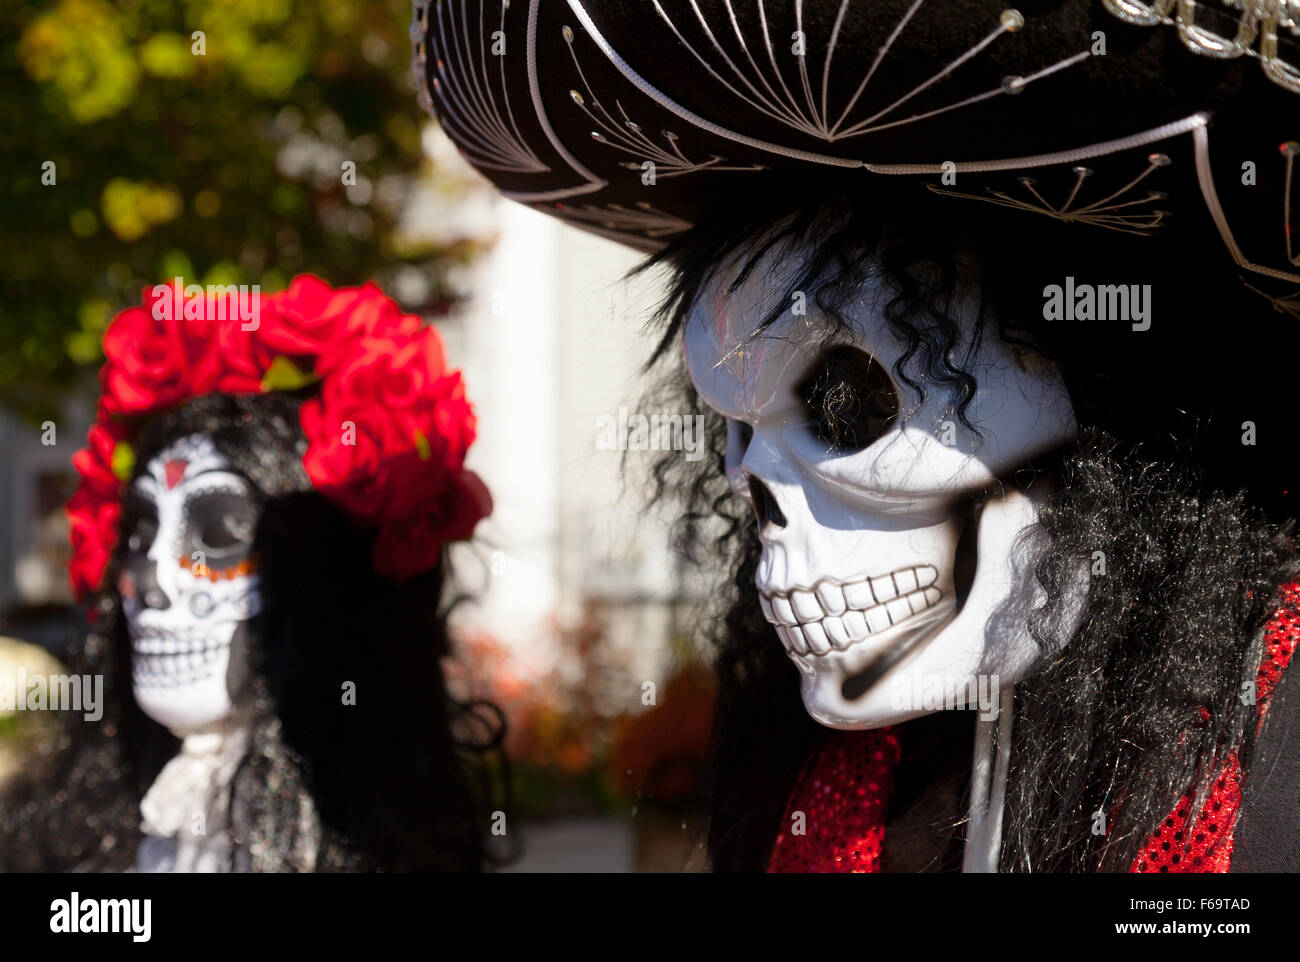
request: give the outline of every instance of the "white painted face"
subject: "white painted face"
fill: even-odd
[[[890,296],[876,278],[866,281],[844,311],[853,329],[830,336],[811,289],[788,304],[780,319],[756,339],[744,342],[785,295],[800,261],[772,249],[735,293],[726,292],[746,262],[740,256],[725,263],[692,304],[683,335],[689,373],[704,402],[728,418],[727,477],[734,492],[751,503],[758,519],[762,553],[756,579],[764,613],[802,675],[802,698],[812,718],[832,728],[876,728],[947,706],[974,705],[974,697],[1022,679],[1040,653],[1025,628],[1028,611],[1041,598],[1031,570],[1036,551],[1027,535],[1052,481],[1040,476],[1022,493],[1010,478],[1027,461],[1074,438],[1076,427],[1067,392],[1054,367],[1023,363],[994,334],[971,350],[970,327],[952,363],[972,373],[978,389],[965,414],[983,438],[960,423],[957,388],[933,382],[913,360],[903,370],[924,387],[925,398],[893,374],[904,349],[881,314]],[[955,597],[958,543],[974,497],[996,485],[978,517],[976,574],[961,605]],[[819,396],[833,389],[841,417],[827,422]]]
[[[133,694],[144,713],[180,735],[225,719],[248,677],[247,623],[262,607],[252,543],[259,510],[250,485],[204,435],[194,435],[178,440],[149,462],[127,492],[123,522],[126,555],[119,585],[128,633],[132,642]]]

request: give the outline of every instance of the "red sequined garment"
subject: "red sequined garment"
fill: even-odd
[[[879,871],[885,832],[886,810],[900,754],[899,736],[893,727],[869,731],[829,733],[798,780],[786,807],[786,816],[769,861],[768,872],[845,872],[868,873]],[[1140,851],[1131,868],[1131,872],[1228,872],[1232,852],[1233,832],[1242,797],[1241,773],[1234,753],[1225,766],[1205,804],[1192,838],[1184,837],[1190,798],[1184,797]],[[1265,630],[1265,649],[1257,677],[1256,697],[1261,723],[1271,695],[1295,652],[1300,634],[1300,584],[1292,583],[1283,589],[1283,606]]]

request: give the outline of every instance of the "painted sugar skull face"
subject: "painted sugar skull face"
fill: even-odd
[[[728,418],[726,474],[733,491],[752,505],[763,550],[756,578],[764,615],[802,675],[802,698],[811,716],[827,727],[878,728],[944,707],[965,706],[1024,677],[1040,653],[1025,627],[1029,611],[1041,599],[1032,568],[1041,544],[1030,534],[1052,479],[1023,470],[1032,459],[1073,439],[1076,427],[1067,393],[1054,367],[1027,364],[993,336],[971,348],[971,323],[952,356],[975,380],[976,392],[964,412],[974,431],[958,417],[959,388],[928,378],[916,357],[903,363],[903,372],[923,389],[918,391],[895,373],[905,348],[882,316],[890,295],[879,280],[866,279],[843,310],[851,329],[831,332],[811,290],[786,301],[800,259],[772,248],[736,290],[728,292],[746,261],[740,255],[723,264],[691,305],[683,337],[688,370],[704,402]],[[959,542],[974,538],[975,573],[959,575]],[[780,319],[755,338],[750,336],[781,302],[786,302]]]
[[[120,586],[128,634],[132,642],[133,693],[143,712],[181,735],[227,718],[248,677],[248,623],[261,609],[261,593],[252,546],[260,508],[253,489],[205,435],[194,435],[178,440],[149,461],[131,485],[125,498],[122,535],[126,551]]]

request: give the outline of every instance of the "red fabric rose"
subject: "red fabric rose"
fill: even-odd
[[[376,521],[385,511],[384,499],[389,487],[389,474],[399,456],[395,449],[405,445],[414,453],[412,438],[402,430],[402,424],[388,412],[374,407],[362,406],[325,409],[318,398],[305,403],[300,410],[300,420],[310,445],[304,459],[304,466],[314,488],[324,494],[359,521]]]
[[[426,326],[418,317],[400,314],[394,304],[392,311],[384,309],[377,301],[393,304],[376,289],[353,302],[355,310],[342,324],[341,336],[324,348],[317,359],[316,372],[328,380],[342,370],[350,370],[354,375],[373,368],[377,358],[388,351],[405,349],[404,364],[389,363],[388,369],[396,371],[415,360],[420,369],[439,377],[444,371],[445,362],[440,338],[435,330]]]
[[[260,325],[267,322],[264,316],[255,330],[243,331],[243,322],[237,319],[219,324],[213,335],[204,346],[207,355],[200,364],[202,374],[193,397],[208,393],[247,394],[263,392],[262,382],[277,353],[266,345],[260,334]]]
[[[67,507],[72,555],[69,571],[71,585],[78,598],[99,587],[117,541],[117,529],[121,514],[121,503],[115,498],[105,498],[86,486],[77,491],[69,501]]]
[[[436,564],[445,541],[468,537],[492,505],[480,480],[462,469],[466,453],[475,436],[476,424],[459,373],[446,374],[442,341],[432,327],[409,335],[400,328],[382,334],[372,331],[349,342],[350,352],[335,351],[320,397],[302,406],[301,418],[310,446],[303,463],[314,485],[361,521],[378,525],[374,551],[375,569],[400,581]]]
[[[122,459],[120,446],[130,433],[127,426],[106,416],[101,407],[101,416],[88,433],[88,446],[74,454],[72,461],[81,477],[80,485],[66,507],[73,551],[69,572],[70,581],[75,594],[79,597],[98,587],[117,541],[117,527],[121,512],[120,503],[122,480],[116,471],[130,467],[130,455]]]
[[[313,483],[360,519],[374,520],[380,516],[403,519],[416,514],[419,505],[438,493],[451,474],[461,470],[467,450],[475,435],[475,416],[466,401],[459,373],[445,375],[442,342],[434,329],[426,327],[413,337],[360,337],[347,342],[354,347],[346,357],[336,356],[336,365],[323,384],[320,398],[304,404],[300,416],[311,446],[303,462]]]
[[[119,444],[126,439],[129,430],[122,423],[104,419],[95,423],[90,429],[87,436],[88,446],[74,454],[72,461],[82,478],[82,485],[102,494],[115,497],[122,481],[113,470],[114,456]]]
[[[474,472],[461,472],[450,479],[438,495],[426,501],[410,519],[386,521],[380,525],[372,551],[372,563],[377,573],[402,582],[437,565],[445,542],[470,538],[478,522],[491,513],[493,501],[486,486]]]
[[[303,275],[294,279],[287,291],[274,296],[272,311],[262,335],[263,342],[276,352],[289,356],[317,356],[325,354],[331,346],[346,346],[348,337],[361,333],[380,333],[401,328],[408,317],[377,286],[368,283],[358,288],[334,289],[313,275]],[[416,326],[405,325],[409,333],[424,326],[418,318],[410,317]],[[329,365],[318,365],[319,372]]]
[[[438,500],[454,487],[475,434],[475,420],[458,373],[437,378],[410,355],[398,352],[386,355],[364,354],[351,379],[339,375],[327,381],[320,397],[304,404],[299,414],[310,446],[303,463],[315,488],[323,492],[359,520],[373,523],[382,519],[405,521],[427,513],[443,513]],[[386,377],[391,377],[395,392],[390,397],[382,392]],[[390,368],[387,361],[399,362]]]
[[[103,349],[108,360],[100,375],[103,392],[101,403],[107,412],[117,414],[134,414],[177,403],[191,393],[194,369],[182,331],[183,321],[154,320],[149,308],[129,308],[114,319],[104,334]]]

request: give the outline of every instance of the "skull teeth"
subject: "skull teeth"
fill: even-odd
[[[813,591],[798,588],[787,593],[760,593],[760,602],[765,618],[773,625],[786,648],[794,654],[815,656],[847,648],[872,634],[884,631],[938,603],[944,594],[935,585],[939,574],[935,566],[921,565],[846,584],[821,581]]]
[[[805,639],[812,654],[824,654],[830,651],[831,647],[827,633],[820,622],[814,621],[802,626]]]
[[[138,655],[180,655],[216,651],[228,646],[228,642],[217,640],[207,633],[184,631],[166,632],[155,630],[147,632],[142,632],[132,640],[132,649]]]
[[[194,684],[212,676],[218,664],[221,653],[227,649],[228,645],[217,645],[187,652],[160,655],[142,654],[137,648],[132,667],[132,680],[137,689],[158,689],[173,688]]]
[[[818,598],[814,593],[805,591],[793,591],[790,596],[791,604],[800,624],[818,621],[826,615]]]
[[[816,594],[826,615],[835,616],[843,614],[847,609],[847,604],[844,592],[840,587],[823,581],[818,586]]]

